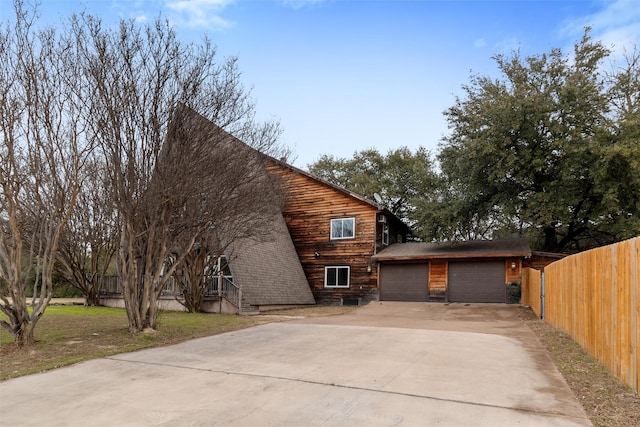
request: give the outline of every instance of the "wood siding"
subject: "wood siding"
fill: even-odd
[[[446,294],[448,278],[448,262],[445,260],[433,260],[430,262],[429,277],[429,299],[436,301],[446,301]]]
[[[366,301],[378,299],[377,270],[371,260],[376,247],[376,237],[379,233],[377,217],[378,211],[375,206],[358,199],[310,177],[283,166],[274,164],[269,167],[270,172],[280,177],[288,192],[283,214],[299,258],[315,299],[319,303],[340,304],[342,299],[361,298]],[[348,288],[325,288],[325,266],[350,266],[350,284]],[[332,240],[330,234],[330,219],[355,218],[355,238],[351,239]],[[367,272],[367,266],[371,266],[371,273]]]
[[[513,282],[521,283],[522,279],[522,258],[507,258],[505,265],[505,270],[506,284]]]

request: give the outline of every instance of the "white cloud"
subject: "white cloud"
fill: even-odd
[[[167,0],[166,5],[167,9],[173,12],[172,21],[178,25],[185,26],[192,28],[206,28],[211,30],[220,29],[225,29],[231,27],[233,23],[223,18],[221,14],[225,7],[234,2],[234,0]]]
[[[492,50],[498,54],[502,54],[509,55],[514,52],[521,50],[522,45],[521,41],[515,37],[508,37],[496,43]]]
[[[282,3],[287,6],[289,6],[295,9],[299,9],[304,7],[306,6],[313,5],[327,1],[325,0],[282,0]]]
[[[483,38],[479,38],[474,41],[474,47],[477,48],[482,48],[486,46],[487,44],[486,40]]]
[[[621,55],[625,49],[630,50],[636,45],[640,43],[640,3],[636,0],[617,0],[611,1],[601,0],[602,8],[597,12],[568,21],[561,30],[561,35],[572,38],[575,42],[579,39],[587,26],[592,28],[592,37],[596,40],[600,40],[605,47],[612,49],[614,57]]]

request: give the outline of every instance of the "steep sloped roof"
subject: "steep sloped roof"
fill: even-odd
[[[478,240],[454,242],[433,243],[417,242],[400,243],[391,245],[372,257],[376,260],[381,261],[402,261],[417,260],[463,258],[509,257],[531,256],[531,250],[526,240],[522,239],[499,239],[497,240]]]
[[[242,289],[243,296],[242,301],[253,305],[265,305],[314,304],[315,302],[279,206],[279,198],[274,187],[273,192],[274,197],[261,197],[267,203],[272,202],[274,209],[266,209],[273,214],[264,222],[270,229],[260,231],[259,238],[244,237],[235,240],[229,248],[228,258],[233,277],[234,283]],[[233,144],[234,150],[242,150],[249,156],[244,164],[247,175],[273,181],[266,168],[264,155],[228,133],[204,117],[186,106],[180,105],[180,117],[190,128],[200,133],[199,137],[211,135],[215,140],[211,144]]]
[[[272,222],[273,228],[270,238],[254,241],[250,239],[243,239],[234,245],[233,254],[230,261],[234,282],[242,288],[244,302],[254,305],[316,304],[299,260],[284,219],[281,215],[274,215]]]

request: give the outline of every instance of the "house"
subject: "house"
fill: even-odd
[[[319,303],[326,304],[358,304],[378,298],[377,271],[371,257],[378,251],[394,243],[406,241],[408,227],[387,209],[371,201],[253,149],[192,110],[182,106],[180,127],[182,132],[179,140],[167,141],[168,151],[197,143],[220,152],[242,152],[243,163],[235,168],[253,180],[273,182],[274,191],[262,196],[263,203],[273,204],[277,209],[267,209],[269,215],[254,235],[235,237],[224,252],[229,274],[211,278],[204,305],[206,311],[228,311],[249,314],[278,308]],[[119,306],[123,305],[121,286],[113,280],[103,293],[102,304]],[[181,309],[179,288],[170,285],[163,294],[162,307],[168,309]],[[231,223],[220,225],[233,230],[233,217]],[[280,193],[284,194],[284,206],[280,199]]]
[[[287,192],[283,215],[301,265],[316,301],[322,304],[358,304],[379,299],[378,272],[373,257],[381,250],[397,243],[406,241],[409,229],[403,222],[383,206],[285,163],[272,159],[267,168],[271,174],[278,176]]]
[[[509,288],[507,284],[521,282],[523,264],[532,253],[525,239],[504,239],[501,240],[434,243],[412,242],[390,246],[372,257],[379,264],[380,276],[380,300],[401,301],[439,301],[473,303],[500,303],[509,302]]]
[[[523,261],[532,255],[524,240],[505,240],[484,242],[432,243],[406,242],[410,230],[400,219],[383,206],[286,163],[253,149],[192,110],[188,110],[183,126],[188,132],[184,138],[197,140],[210,139],[209,146],[251,153],[249,159],[241,166],[249,176],[273,180],[274,193],[284,194],[283,199],[263,197],[264,203],[279,203],[258,231],[262,238],[246,236],[234,240],[227,250],[228,274],[212,279],[205,306],[206,311],[228,311],[240,313],[257,313],[276,308],[314,304],[358,304],[380,300],[413,301],[505,302],[506,283],[520,281]],[[169,291],[163,303],[166,308],[181,306],[174,301],[181,296]],[[112,286],[103,302],[108,303],[118,299],[119,290]],[[192,139],[188,133],[199,132]]]

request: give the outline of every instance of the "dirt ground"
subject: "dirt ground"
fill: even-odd
[[[523,307],[521,316],[526,325],[535,333],[540,341],[546,348],[564,377],[590,418],[594,426],[629,427],[635,427],[640,426],[640,395],[635,392],[612,375],[597,361],[578,345],[569,335],[537,318],[531,310]]]

